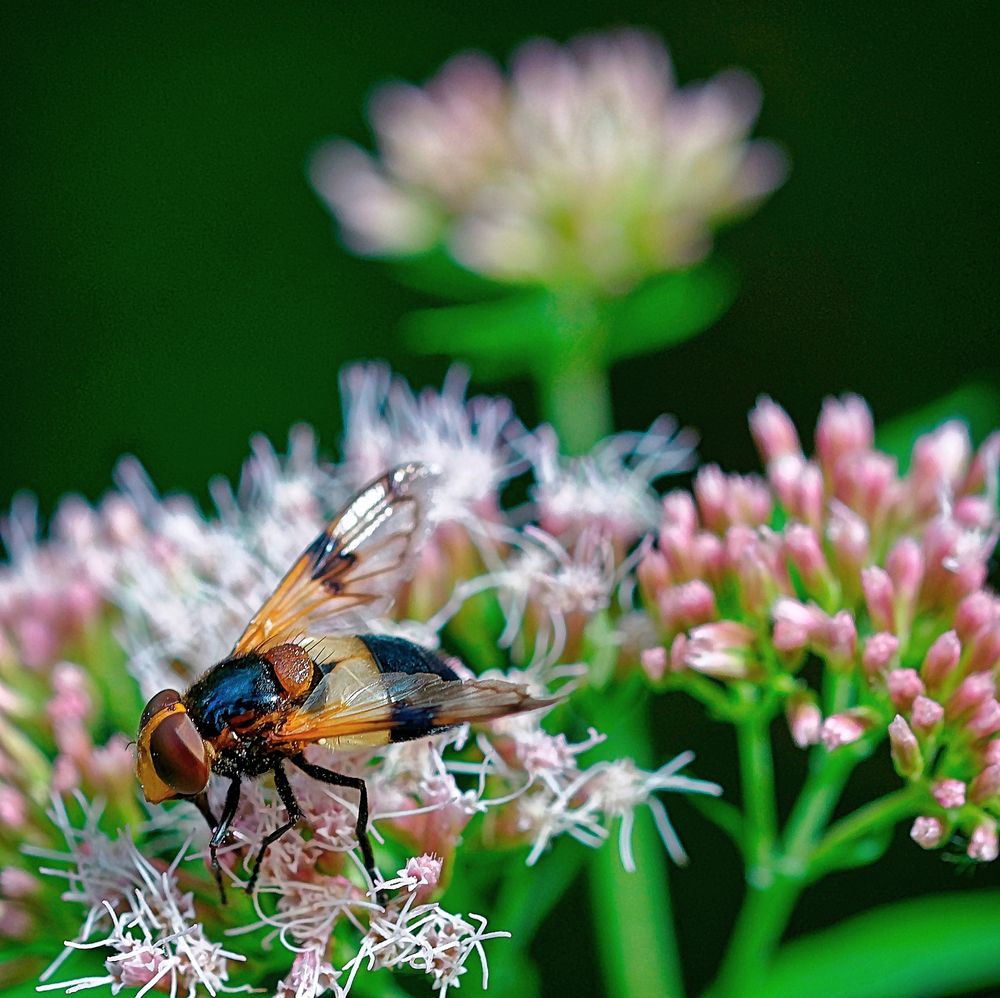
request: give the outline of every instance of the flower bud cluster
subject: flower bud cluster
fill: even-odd
[[[991,436],[974,454],[964,425],[953,420],[916,440],[907,474],[900,473],[893,458],[875,449],[872,413],[858,396],[826,400],[816,428],[814,457],[806,457],[790,417],[770,399],[762,398],[750,416],[750,428],[765,467],[765,477],[729,475],[714,467],[702,468],[691,493],[677,492],[665,496],[656,546],[647,552],[637,571],[644,602],[665,647],[662,660],[654,648],[644,654],[643,663],[684,686],[684,676],[696,673],[727,683],[750,681],[783,697],[792,737],[799,746],[821,743],[829,752],[856,742],[870,748],[887,735],[894,765],[903,778],[925,788],[923,813],[914,827],[914,839],[927,848],[946,843],[955,831],[967,837],[969,855],[978,860],[996,859],[1000,792],[1000,708],[996,686],[1000,673],[1000,600],[986,586],[988,560],[997,540],[997,485],[1000,435]],[[823,714],[820,693],[798,674],[810,659],[819,659],[848,696]]]

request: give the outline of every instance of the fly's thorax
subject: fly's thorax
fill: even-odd
[[[270,663],[261,654],[252,653],[228,659],[215,665],[190,687],[183,699],[186,707],[195,725],[206,740],[217,740],[229,726],[239,727],[278,710],[288,702],[287,693],[277,681]]]

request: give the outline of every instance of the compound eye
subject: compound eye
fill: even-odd
[[[170,689],[166,689],[153,696],[147,704],[141,716],[140,723],[140,730],[158,713],[162,710],[172,706],[181,701],[181,696],[177,691]]]
[[[206,745],[191,719],[185,711],[181,710],[162,717],[150,733],[149,742],[150,757],[157,776],[178,795],[192,795],[200,793],[206,788],[209,778],[209,763]],[[154,705],[152,700],[146,711]]]

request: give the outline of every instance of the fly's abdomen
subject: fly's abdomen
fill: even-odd
[[[399,637],[384,635],[365,634],[359,637],[367,648],[379,670],[384,673],[404,673],[408,674],[431,673],[439,676],[444,679],[457,681],[459,677],[437,654],[414,643]]]

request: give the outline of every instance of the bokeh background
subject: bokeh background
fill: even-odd
[[[851,389],[868,397],[879,420],[891,421],[941,399],[941,414],[966,413],[979,439],[998,419],[998,62],[988,6],[653,2],[353,4],[301,0],[294,4],[2,4],[0,14],[5,64],[3,225],[0,509],[19,488],[35,491],[45,512],[68,490],[96,499],[109,486],[113,462],[123,451],[138,454],[159,487],[204,496],[212,473],[235,474],[255,430],[282,442],[292,422],[307,420],[334,454],[340,425],[336,372],[347,360],[382,356],[417,385],[440,382],[449,359],[411,356],[396,331],[405,314],[436,302],[397,283],[389,266],[348,256],[306,180],[305,161],[317,142],[336,134],[369,143],[363,105],[374,84],[391,77],[422,81],[456,50],[476,46],[502,60],[523,39],[540,33],[562,41],[584,30],[638,23],[664,35],[683,83],[736,64],[756,74],[766,94],[757,133],[783,142],[793,163],[789,182],[748,221],[721,235],[718,252],[737,267],[742,287],[734,307],[709,331],[667,352],[616,366],[612,384],[618,428],[641,428],[665,410],[701,431],[703,457],[740,471],[756,466],[744,414],[761,391],[775,396],[808,431],[825,394]],[[694,862],[673,878],[681,944],[693,986],[710,978],[740,897],[740,864],[706,822],[677,809],[678,825]],[[792,922],[797,935],[877,904],[935,890],[1000,885],[997,863],[959,884],[960,868],[910,846],[903,830],[897,848],[873,868],[832,877],[807,896]],[[582,887],[551,920],[536,944],[547,993],[599,994]],[[658,728],[660,757],[693,745],[701,775],[732,782],[733,745],[694,708],[675,697]],[[496,381],[477,369],[472,386],[511,395],[527,424],[538,417],[529,383]],[[896,783],[889,766],[872,764],[862,798]],[[802,765],[789,750],[778,765]]]

